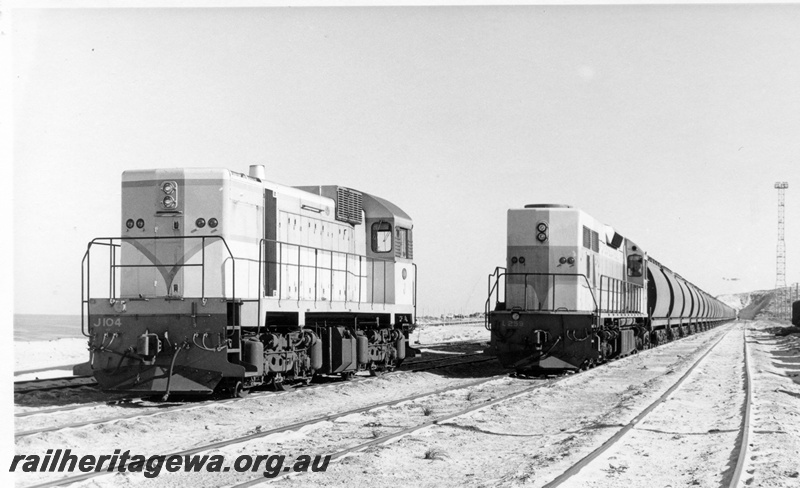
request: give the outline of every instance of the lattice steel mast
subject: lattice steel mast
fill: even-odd
[[[786,284],[785,278],[786,266],[786,253],[784,237],[784,225],[785,219],[784,215],[785,203],[785,191],[788,187],[788,182],[776,182],[774,186],[778,191],[778,235],[776,261],[777,261],[776,272],[776,290],[777,312],[778,318],[785,319],[787,315]]]

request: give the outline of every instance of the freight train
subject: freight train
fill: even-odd
[[[235,397],[260,384],[282,388],[285,382],[307,382],[317,375],[351,376],[358,371],[389,372],[415,351],[406,344],[416,316],[416,267],[413,261],[413,220],[396,205],[377,196],[340,186],[288,187],[266,180],[264,167],[259,165],[244,174],[224,169],[162,169],[127,171],[122,174],[120,236],[92,239],[83,258],[82,329],[88,340],[91,359],[76,372],[90,372],[103,390],[153,395],[227,393]]]
[[[490,274],[485,326],[492,331],[489,352],[496,355],[504,366],[528,373],[544,373],[583,369],[713,327],[736,318],[735,310],[711,296],[649,256],[639,245],[581,210],[567,205],[535,204],[507,211],[507,263]]]

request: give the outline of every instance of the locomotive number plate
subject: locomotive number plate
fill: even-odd
[[[122,326],[121,318],[103,317],[98,317],[96,322],[92,325],[95,327],[106,326],[106,327],[117,326]]]

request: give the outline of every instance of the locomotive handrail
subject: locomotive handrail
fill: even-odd
[[[500,269],[506,269],[498,267],[493,274],[489,276],[490,284],[492,277],[496,278],[494,287],[490,287],[490,296],[487,302],[487,307],[486,311],[487,315],[486,322],[488,324],[487,328],[491,330],[488,317],[489,312],[488,307],[491,297],[501,278],[505,277],[504,285],[506,294],[508,285],[507,280],[509,276],[519,276],[523,277],[524,293],[523,291],[524,299],[522,310],[531,310],[528,306],[528,299],[527,295],[528,283],[528,277],[533,276],[541,276],[552,277],[551,296],[552,307],[548,310],[555,310],[557,285],[556,278],[563,276],[567,277],[582,278],[586,283],[586,288],[592,298],[594,306],[594,312],[596,315],[599,311],[598,303],[593,290],[586,275],[575,273],[515,273],[499,272]],[[542,310],[541,305],[538,310]]]
[[[93,239],[88,245],[81,262],[81,275],[82,279],[81,294],[81,333],[86,337],[91,337],[85,332],[84,317],[84,311],[85,307],[88,303],[89,295],[89,281],[85,279],[90,270],[90,256],[89,256],[92,243],[98,239]],[[106,243],[102,242],[98,242],[95,244],[109,246],[110,248],[110,253],[115,257],[115,247],[121,247],[121,245],[110,242]],[[114,273],[110,273],[110,282],[115,284],[114,277],[113,279]],[[86,292],[86,297],[84,296],[84,292]]]
[[[643,313],[641,309],[641,299],[643,288],[641,285],[605,275],[601,275],[599,292],[600,296],[599,312],[622,313]],[[614,308],[603,308],[603,299],[604,291],[608,296],[608,306]],[[631,305],[635,306],[635,310],[630,310]],[[605,289],[603,286],[604,282],[608,285]],[[633,299],[629,300],[632,291]],[[612,292],[614,300],[612,300]]]
[[[305,269],[314,270],[314,302],[318,302],[319,271],[329,271],[331,278],[330,287],[331,297],[325,301],[332,302],[343,301],[333,299],[333,281],[335,273],[344,273],[345,282],[343,302],[354,301],[358,303],[381,304],[386,305],[386,295],[387,263],[394,263],[393,259],[368,256],[344,251],[338,251],[285,242],[274,239],[260,239],[259,252],[259,292],[262,297],[266,296],[267,274],[271,265],[279,267],[276,286],[278,293],[278,300],[295,300],[290,296],[285,297],[281,294],[284,273],[280,266],[297,267],[297,279],[298,287],[301,280],[301,271]],[[377,263],[383,267],[383,301],[375,301],[375,272],[366,274],[365,270],[370,266],[374,269]],[[283,261],[284,248],[297,247],[297,263]],[[371,300],[362,302],[362,279],[370,278]],[[357,300],[351,300],[348,294],[350,276],[358,281]],[[267,258],[266,248],[267,244],[272,244],[279,248],[274,261]],[[301,251],[303,250],[314,251],[314,263],[303,263]],[[325,267],[319,265],[319,255],[329,255],[329,266]],[[414,265],[414,294],[413,301],[416,316],[416,277],[417,269]],[[337,261],[344,260],[344,268],[334,267],[334,256]],[[358,259],[358,271],[351,269],[350,262]],[[299,303],[302,299],[299,290],[296,299]],[[261,311],[261,304],[259,299],[259,318]],[[262,269],[262,263],[266,268]]]
[[[93,245],[110,246],[109,282],[109,299],[116,300],[116,285],[115,268],[138,268],[147,267],[154,268],[160,266],[201,267],[201,298],[205,299],[205,257],[206,239],[221,240],[228,253],[232,269],[231,301],[236,301],[236,259],[223,236],[163,236],[129,237],[116,236],[118,237],[96,237],[89,242],[82,261],[81,314],[81,331],[84,336],[89,337],[85,330],[85,313],[91,299],[91,277],[90,273],[91,265],[91,250]],[[201,239],[201,263],[144,264],[116,265],[116,248],[121,248],[121,243],[116,245],[113,241],[166,240],[176,240]],[[167,288],[167,297],[169,297],[169,288]]]
[[[499,282],[500,270],[506,271],[506,267],[499,267],[498,265],[493,273],[488,276],[488,285],[487,287],[488,291],[487,300],[485,306],[485,313],[484,315],[485,327],[487,330],[491,330],[491,324],[489,320],[490,306],[491,299],[497,288],[498,298],[495,303],[495,309],[499,301],[499,291],[498,286]],[[494,285],[492,285],[492,280],[493,276],[495,278]]]
[[[86,321],[87,307],[91,299],[91,251],[93,246],[110,246],[109,283],[109,299],[116,300],[116,268],[155,268],[160,266],[201,267],[201,298],[205,298],[205,263],[206,240],[221,240],[229,256],[224,261],[230,260],[232,270],[231,300],[236,301],[236,260],[254,262],[252,258],[234,256],[225,238],[221,236],[149,236],[147,237],[98,237],[89,242],[82,260],[81,315],[81,331],[84,336],[89,337],[86,331]],[[325,269],[331,272],[331,286],[334,273],[345,273],[345,303],[349,301],[347,284],[349,275],[358,280],[358,303],[382,304],[386,306],[386,295],[387,263],[395,262],[391,259],[375,257],[341,251],[326,250],[299,244],[294,244],[271,239],[260,239],[258,265],[259,297],[254,299],[244,299],[240,301],[257,302],[258,323],[260,328],[262,307],[261,300],[265,295],[266,287],[265,273],[261,265],[290,266],[298,266],[298,286],[300,281],[300,273],[302,269],[314,269],[314,302],[318,301],[317,292],[319,270]],[[201,263],[116,264],[116,251],[124,241],[171,240],[199,239],[202,241],[200,253]],[[375,272],[371,273],[372,294],[369,302],[361,300],[362,292],[362,280],[371,275],[363,271],[369,266],[375,268],[379,265],[383,267],[383,301],[375,301]],[[299,249],[297,263],[283,262],[282,257],[275,262],[266,258],[266,243],[272,243],[279,247],[282,254],[284,246],[295,246]],[[315,264],[302,264],[300,249],[315,250]],[[330,255],[330,267],[320,268],[317,260],[320,251]],[[416,316],[416,278],[417,268],[414,264],[414,278],[413,303]],[[334,267],[334,256],[345,261],[344,268]],[[350,259],[358,258],[359,270],[351,269]],[[302,299],[298,290],[298,302]],[[280,291],[281,270],[278,286]],[[330,302],[336,301],[331,295]]]
[[[414,323],[416,322],[417,312],[417,292],[418,274],[417,265],[416,263],[412,263],[414,270],[414,277],[413,298],[413,302],[414,314],[413,319]]]

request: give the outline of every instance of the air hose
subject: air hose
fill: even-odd
[[[184,348],[189,346],[185,344],[184,345],[178,346],[175,351],[172,358],[170,365],[165,393],[162,398],[162,401],[167,401],[169,396],[170,390],[171,379],[173,375],[174,366],[178,355],[180,351]]]

